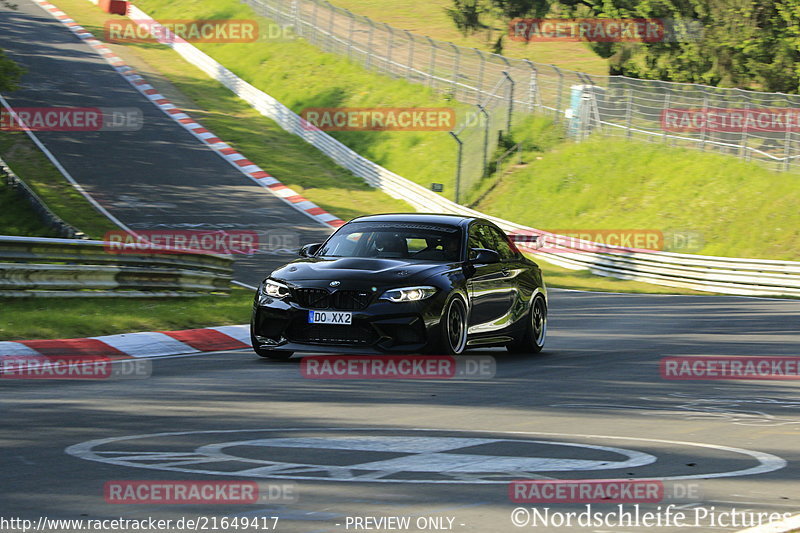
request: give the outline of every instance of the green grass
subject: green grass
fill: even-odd
[[[212,296],[177,298],[56,298],[0,298],[0,306],[3,310],[0,326],[0,340],[16,340],[71,338],[145,331],[186,329],[248,323],[254,292],[234,287],[229,297]],[[54,312],[55,308],[62,312]]]
[[[72,186],[23,132],[0,132],[0,155],[17,175],[26,182],[50,209],[63,220],[92,238],[101,238],[107,231],[118,230],[117,226],[92,207],[84,197]],[[8,218],[8,214],[0,220],[0,234],[14,234],[16,225],[12,222],[5,222]],[[22,218],[28,220],[35,216],[23,200],[15,208]],[[49,234],[40,236],[53,236]]]
[[[700,232],[705,245],[694,253],[728,256],[798,260],[800,255],[800,178],[797,174],[773,172],[755,163],[744,162],[733,157],[659,145],[596,137],[585,142],[560,144],[554,149],[531,159],[528,165],[505,177],[477,206],[479,210],[542,229],[645,229]]]
[[[0,180],[0,235],[22,236],[29,237],[57,237],[56,232],[45,225],[35,213],[22,195],[6,184],[4,180]]]
[[[389,4],[384,0],[332,0],[333,5],[347,9],[356,14],[367,16],[377,21],[421,35],[425,35],[437,40],[448,41],[463,47],[474,48],[490,52],[495,41],[506,32],[506,28],[500,20],[490,21],[491,30],[484,30],[466,37],[459,32],[452,21],[446,13],[445,8],[452,6],[452,0],[394,0]],[[600,75],[608,75],[608,63],[598,56],[585,43],[571,42],[537,42],[527,43],[513,41],[505,38],[503,55],[512,58],[525,58],[537,62],[555,65],[562,68]]]

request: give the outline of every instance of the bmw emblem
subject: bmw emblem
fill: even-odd
[[[336,287],[340,285],[340,281],[331,281],[329,285],[332,287]]]

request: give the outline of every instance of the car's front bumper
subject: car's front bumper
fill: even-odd
[[[362,310],[352,311],[352,325],[324,324],[308,324],[309,309],[290,301],[274,299],[254,307],[251,323],[252,340],[262,349],[288,351],[305,351],[327,353],[369,354],[374,353],[418,353],[427,352],[438,346],[441,315],[444,303],[443,295],[439,294],[419,302],[394,303],[382,300],[375,301]]]

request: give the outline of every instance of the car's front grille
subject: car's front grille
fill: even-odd
[[[360,310],[366,308],[369,304],[372,297],[370,293],[365,291],[349,290],[341,290],[333,293],[332,298],[334,308],[342,310]]]
[[[329,307],[329,294],[327,290],[321,289],[302,288],[293,290],[296,301],[303,307],[315,309],[325,309]]]
[[[295,300],[300,306],[312,309],[324,309],[331,308],[339,310],[361,310],[367,307],[372,299],[372,295],[369,292],[356,290],[341,290],[330,293],[324,289],[302,288],[297,288],[293,290]]]
[[[303,343],[308,342],[322,344],[332,344],[336,345],[340,344],[367,345],[371,344],[377,340],[377,334],[371,328],[355,325],[306,324],[300,321],[294,321],[287,331],[287,337],[290,341]]]

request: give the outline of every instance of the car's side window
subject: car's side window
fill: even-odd
[[[493,249],[497,251],[500,256],[501,261],[510,261],[517,258],[517,253],[511,246],[506,235],[496,228],[487,226],[485,226],[488,231],[491,235],[494,245]]]
[[[493,250],[495,250],[495,245],[490,233],[486,230],[490,229],[486,225],[475,224],[470,229],[468,245],[470,250],[477,248],[483,248]],[[470,251],[470,258],[474,259],[475,255],[474,252]]]

